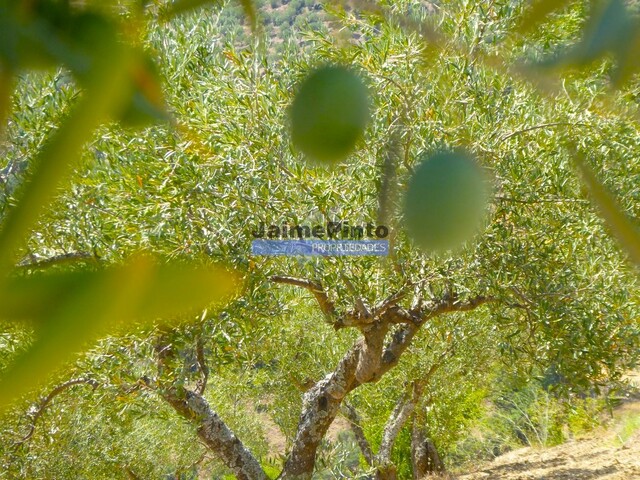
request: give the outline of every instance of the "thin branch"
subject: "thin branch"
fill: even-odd
[[[515,136],[523,134],[534,130],[557,126],[577,126],[590,127],[591,125],[586,124],[582,123],[560,122],[551,122],[532,126],[515,131],[505,135],[500,138],[500,142],[503,142]]]
[[[526,204],[554,203],[574,203],[587,204],[591,203],[588,200],[576,198],[547,198],[525,199],[519,199],[511,197],[499,196],[494,196],[494,199],[499,201]]]
[[[35,432],[36,423],[51,403],[55,397],[74,385],[86,384],[92,386],[94,390],[99,386],[98,382],[92,379],[86,378],[75,378],[67,381],[57,386],[37,403],[30,411],[28,415],[31,420],[28,432],[23,437],[14,444],[16,448],[30,440]]]
[[[124,469],[125,472],[130,480],[142,480],[142,478],[137,475],[129,466],[125,466]]]
[[[346,275],[342,275],[343,280],[349,291],[353,296],[355,300],[355,305],[357,310],[365,321],[366,323],[370,322],[373,318],[370,312],[363,299],[357,292],[353,284],[350,280]]]
[[[77,262],[82,261],[98,261],[98,258],[94,254],[86,252],[70,252],[51,257],[40,259],[32,255],[30,255],[24,258],[16,265],[18,268],[29,269],[39,269],[51,267],[51,266]]]
[[[469,57],[471,60],[469,67],[472,67],[475,63],[477,59],[477,55],[476,54],[484,38],[485,34],[486,28],[489,22],[486,19],[482,21],[478,34],[474,40],[471,49],[469,53]],[[494,6],[495,0],[491,0],[486,10],[488,15]]]
[[[417,320],[411,323],[406,323],[396,330],[391,340],[384,350],[382,358],[380,377],[397,364],[402,354],[408,347],[421,325],[429,319],[445,313],[470,311],[486,303],[498,301],[492,297],[478,296],[474,297],[464,302],[457,301],[454,296],[449,296],[439,300],[420,312],[408,312],[411,317]]]
[[[390,308],[396,305],[409,294],[409,288],[413,285],[405,285],[396,292],[390,295],[376,306],[374,307],[373,312],[373,316],[378,317],[384,314]]]
[[[317,281],[286,276],[275,275],[270,277],[270,280],[276,283],[291,285],[305,288],[313,294],[319,305],[321,310],[327,319],[333,323],[337,317],[335,305],[329,298],[321,283]]]
[[[343,412],[350,424],[351,429],[354,434],[357,443],[368,466],[373,466],[374,460],[374,455],[370,445],[364,434],[361,424],[361,419],[354,406],[348,403],[344,403],[343,408]]]
[[[207,364],[204,351],[204,342],[202,336],[203,335],[199,335],[196,342],[196,356],[199,368],[202,373],[202,378],[197,382],[196,390],[199,394],[203,394],[207,386],[210,371]]]

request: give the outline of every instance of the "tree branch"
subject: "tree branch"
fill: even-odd
[[[35,431],[35,427],[37,422],[56,396],[60,394],[69,388],[76,385],[85,384],[92,386],[94,390],[99,386],[98,382],[92,379],[86,378],[75,378],[67,381],[57,386],[52,390],[35,405],[31,408],[28,414],[31,420],[28,432],[19,440],[15,443],[15,447],[18,447],[28,441],[33,435]]]
[[[304,478],[309,479],[314,468],[317,449],[338,412],[342,401],[349,392],[358,386],[355,376],[356,369],[359,362],[361,343],[357,343],[346,353],[334,371],[318,382],[303,395],[303,407],[291,452],[285,464],[284,470],[279,478],[283,480]]]
[[[186,389],[170,388],[160,395],[183,417],[197,425],[197,434],[210,450],[218,455],[227,467],[231,469],[239,480],[269,480],[258,461],[216,413],[211,410],[210,406],[204,397],[196,392]]]
[[[447,312],[471,310],[494,299],[479,296],[461,303],[454,295],[449,295],[423,308],[407,311],[391,301],[380,316],[366,323],[361,322],[363,316],[356,311],[346,315],[335,323],[336,328],[353,325],[359,328],[363,335],[346,353],[334,371],[318,382],[303,394],[303,407],[291,452],[286,461],[280,480],[310,478],[314,468],[317,449],[338,412],[346,395],[363,383],[376,381],[397,364],[401,355],[408,347],[414,335],[424,323],[428,319]],[[310,289],[313,293],[323,292],[319,283],[291,277],[276,277],[271,280]],[[383,342],[391,324],[401,324],[386,347]],[[325,305],[326,292],[319,299],[320,306]],[[407,421],[404,413],[399,422]]]
[[[423,387],[420,382],[413,382],[408,389],[398,400],[384,428],[381,445],[377,457],[377,462],[382,466],[389,464],[391,460],[391,455],[396,438],[403,426],[413,413],[423,391]]]
[[[204,342],[201,335],[199,335],[196,342],[196,356],[199,368],[202,373],[202,378],[198,381],[196,389],[197,393],[203,394],[207,386],[209,374],[209,369],[206,360],[204,352]]]
[[[589,127],[589,125],[582,123],[560,122],[549,122],[524,128],[504,135],[498,141],[503,142],[515,136],[523,134],[534,130],[541,129],[558,126],[576,126]]]
[[[357,293],[353,284],[347,276],[343,274],[342,277],[345,284],[350,292],[353,296],[355,300],[355,305],[356,309],[360,314],[362,318],[365,323],[370,323],[373,318],[371,313],[365,303],[362,297]]]
[[[486,303],[498,301],[492,297],[478,296],[474,297],[464,302],[459,301],[455,296],[447,296],[418,311],[413,311],[407,312],[406,318],[407,322],[395,331],[391,340],[386,347],[382,355],[381,369],[380,376],[381,376],[397,364],[402,354],[408,347],[421,326],[428,320],[444,313],[470,311]],[[399,310],[394,310],[394,314],[399,314],[403,311]]]
[[[30,255],[24,258],[16,265],[18,268],[29,269],[40,269],[62,264],[71,263],[79,261],[86,261],[90,260],[94,261],[98,261],[98,257],[96,255],[86,252],[70,252],[47,258],[39,258],[33,255]]]
[[[444,363],[449,353],[453,352],[453,346],[449,346],[430,367],[428,371],[420,378],[413,381],[410,387],[410,392],[405,391],[399,399],[384,428],[382,440],[377,459],[380,464],[384,465],[390,462],[393,446],[400,431],[413,414],[423,394],[424,390],[433,376]]]
[[[317,281],[286,276],[275,275],[270,277],[270,280],[276,283],[291,285],[305,288],[313,294],[319,305],[321,310],[325,316],[332,324],[337,318],[335,305],[329,298],[321,283]]]
[[[357,443],[368,466],[373,466],[374,459],[374,455],[370,445],[364,434],[364,432],[361,426],[361,420],[354,406],[345,402],[343,408],[343,412],[350,424],[351,429],[354,434]]]
[[[235,434],[212,409],[204,397],[198,392],[189,390],[174,383],[164,384],[158,379],[156,391],[177,413],[197,426],[197,435],[212,452],[219,456],[222,461],[236,476],[240,480],[269,480],[258,461]],[[166,368],[166,362],[176,353],[171,347],[168,331],[160,331],[154,346],[157,357],[158,376],[160,377]]]

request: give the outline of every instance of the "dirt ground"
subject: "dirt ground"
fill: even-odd
[[[475,472],[458,476],[456,480],[631,480],[640,479],[640,429],[633,430],[630,426],[637,425],[640,417],[640,401],[625,402],[614,414],[614,419],[610,427],[593,433],[587,438],[575,440],[565,444],[546,449],[524,448],[513,451],[499,457],[487,464],[479,465]]]

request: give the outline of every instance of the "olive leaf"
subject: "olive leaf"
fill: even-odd
[[[638,51],[640,44],[640,20],[630,12],[623,0],[610,0],[593,14],[586,25],[582,39],[574,46],[569,48],[563,53],[557,54],[554,58],[543,61],[538,66],[549,68],[563,68],[584,67],[607,55],[611,55],[616,63],[611,76],[613,85],[618,88],[627,81],[640,67],[640,58]]]
[[[578,168],[584,183],[587,187],[592,199],[600,214],[607,224],[613,234],[617,239],[622,247],[630,257],[630,260],[638,266],[640,266],[640,233],[637,228],[627,216],[626,216],[614,197],[599,180],[587,163],[583,156],[574,149],[573,156],[574,162]]]
[[[16,398],[36,387],[58,368],[101,336],[114,331],[120,325],[130,325],[134,321],[147,322],[193,314],[230,297],[237,291],[240,282],[239,275],[221,266],[181,265],[177,264],[161,265],[148,256],[137,256],[125,265],[101,270],[32,275],[11,278],[7,283],[4,291],[7,301],[0,303],[0,318],[12,321],[28,321],[34,325],[36,338],[28,350],[14,361],[0,377],[0,411]]]

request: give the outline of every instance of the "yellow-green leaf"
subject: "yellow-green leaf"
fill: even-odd
[[[514,31],[520,34],[526,33],[532,30],[541,23],[552,13],[563,8],[570,3],[571,0],[535,0],[530,8],[523,16]]]
[[[590,191],[591,197],[601,215],[605,220],[610,229],[630,258],[636,265],[640,266],[640,232],[625,214],[617,203],[614,197],[602,184],[597,178],[582,156],[576,152],[574,155],[575,162],[579,169],[584,182]]]
[[[12,278],[7,284],[8,302],[0,304],[0,317],[11,320],[26,319],[33,321],[36,328],[36,339],[29,349],[17,359],[0,377],[0,410],[21,395],[36,387],[58,368],[101,336],[113,331],[116,327],[130,324],[134,321],[154,321],[161,318],[168,321],[176,317],[196,312],[227,299],[236,292],[240,282],[237,274],[220,266],[205,267],[194,265],[159,265],[150,257],[140,256],[125,265],[92,272],[71,272]]]

